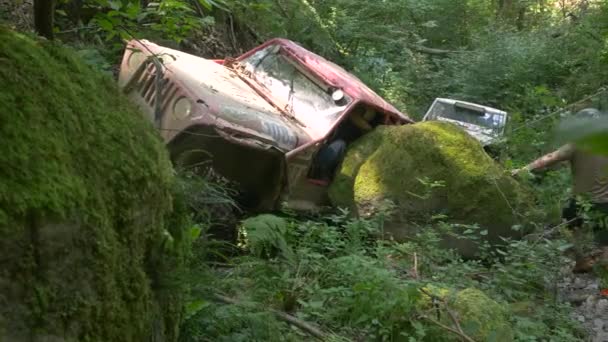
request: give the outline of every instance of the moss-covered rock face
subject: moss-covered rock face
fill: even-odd
[[[171,191],[172,171],[162,143],[152,128],[119,92],[111,79],[94,72],[72,56],[73,52],[48,42],[40,42],[0,27],[0,133],[3,142],[0,146],[0,249],[2,256],[0,271],[0,341],[118,341],[175,340],[180,308],[169,305],[157,261],[160,242],[171,212]],[[171,216],[172,223],[181,221]]]
[[[510,227],[522,223],[532,203],[529,193],[485,153],[478,142],[456,126],[442,122],[425,122],[404,126],[381,126],[360,139],[351,146],[329,191],[330,198],[334,205],[349,208],[360,216],[366,216],[375,212],[384,200],[392,200],[397,206],[396,214],[385,230],[398,240],[405,239],[429,222],[431,215],[444,214],[448,222],[466,224],[480,224],[480,231],[487,230],[488,234],[483,236],[493,242],[500,242],[499,236],[510,237],[517,235]],[[456,239],[445,236],[445,245],[456,249],[467,258],[473,256],[476,250],[475,243],[469,240]],[[440,182],[445,186],[435,186]]]

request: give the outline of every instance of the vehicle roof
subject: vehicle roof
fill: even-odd
[[[412,123],[414,122],[411,118],[397,109],[372,90],[359,79],[339,66],[287,39],[280,38],[276,38],[270,40],[246,53],[237,59],[241,60],[248,57],[257,51],[273,44],[278,44],[289,51],[305,68],[309,69],[331,86],[338,88],[355,100],[362,101],[384,111],[384,112],[398,116],[403,120]]]

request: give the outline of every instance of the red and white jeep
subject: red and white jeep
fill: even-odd
[[[368,125],[399,125],[413,122],[409,117],[395,108],[354,76],[335,64],[286,39],[273,39],[235,59],[210,60],[160,46],[147,41],[134,40],[129,42],[122,61],[118,83],[127,95],[138,104],[154,123],[167,144],[173,161],[188,164],[207,162],[221,175],[237,183],[247,196],[244,204],[251,208],[264,210],[275,209],[281,202],[294,209],[307,209],[328,204],[327,184],[315,180],[313,172],[315,157],[321,148],[330,142],[337,132],[351,124],[352,116],[362,112],[373,113]],[[354,140],[362,131],[348,139]]]

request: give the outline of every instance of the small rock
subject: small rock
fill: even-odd
[[[605,324],[604,320],[599,318],[597,318],[593,320],[593,330],[598,331],[596,332],[600,332],[602,331]]]
[[[601,299],[597,302],[596,307],[596,313],[599,315],[608,315],[608,299]]]
[[[578,321],[582,323],[586,322],[585,321],[585,317],[583,315],[579,315],[577,318]]]
[[[584,305],[588,307],[593,307],[597,301],[595,296],[593,295],[589,295],[586,300]]]
[[[593,342],[604,342],[608,341],[608,333],[599,333],[593,338]]]
[[[572,286],[575,288],[580,289],[585,287],[585,283],[581,278],[577,277],[577,279],[576,277]]]
[[[593,291],[597,291],[599,289],[599,285],[596,283],[593,283],[589,284],[589,285],[585,287],[585,290]]]

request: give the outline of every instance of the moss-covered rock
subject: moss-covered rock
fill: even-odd
[[[486,341],[509,342],[514,340],[512,329],[508,319],[508,310],[490,298],[481,291],[473,288],[469,288],[458,292],[452,304],[453,309],[457,312],[461,327],[466,334],[477,341]]]
[[[0,146],[0,248],[2,255],[0,270],[0,341],[118,341],[175,340],[181,308],[172,296],[164,276],[158,272],[166,267],[160,246],[166,226],[171,222],[176,225],[167,228],[175,233],[183,219],[171,215],[171,194],[172,170],[162,143],[153,128],[121,94],[111,79],[95,72],[74,57],[74,53],[54,43],[36,40],[0,27],[0,133],[4,141]]]
[[[484,152],[481,145],[458,127],[445,122],[424,122],[411,125],[397,126],[381,126],[357,141],[350,147],[330,189],[329,194],[334,205],[351,208],[359,216],[371,216],[386,199],[395,203],[397,210],[385,230],[398,240],[402,240],[413,234],[429,222],[431,215],[444,214],[448,222],[464,224],[480,224],[480,231],[487,230],[488,234],[483,236],[493,242],[500,242],[499,236],[512,237],[520,234],[512,230],[512,226],[522,223],[533,203],[529,193]],[[476,244],[470,240],[455,239],[445,236],[445,242],[448,247],[456,248],[463,256],[472,257],[476,250]]]
[[[501,305],[490,298],[480,290],[473,288],[468,288],[460,291],[452,289],[439,287],[431,284],[424,287],[425,292],[430,294],[434,297],[446,302],[447,306],[459,323],[466,335],[477,341],[485,341],[508,342],[513,341],[514,337],[512,327],[509,321],[509,311],[507,307]],[[433,312],[439,315],[439,318],[444,325],[448,326],[455,327],[454,321],[451,315],[446,310],[446,305],[442,304],[433,304],[433,299],[424,293],[417,304],[417,309],[422,312]],[[439,312],[435,312],[438,308]]]

